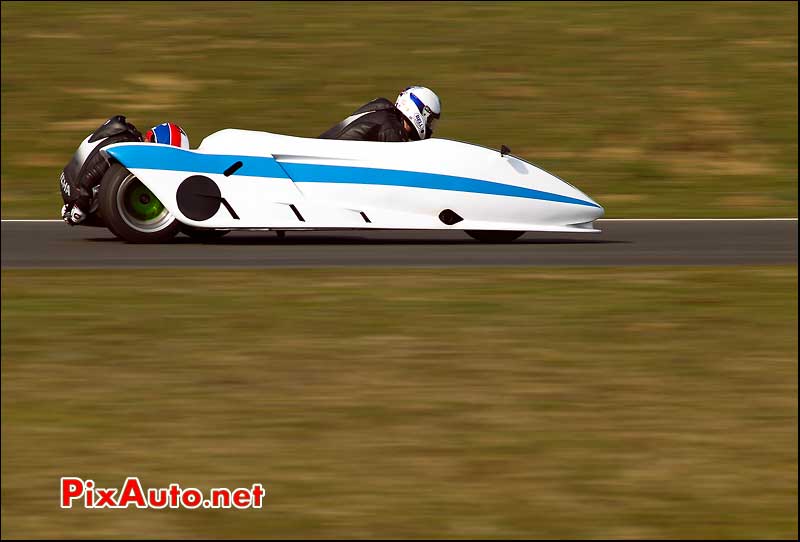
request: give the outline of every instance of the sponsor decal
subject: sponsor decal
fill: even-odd
[[[66,181],[65,176],[63,170],[60,175],[60,183],[62,190],[68,198],[69,197],[71,196],[71,189],[69,183]]]

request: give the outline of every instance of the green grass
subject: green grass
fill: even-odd
[[[194,145],[219,128],[237,127],[314,137],[375,95],[394,97],[405,85],[423,83],[435,89],[444,101],[440,135],[495,147],[506,144],[517,154],[570,181],[598,200],[612,217],[718,217],[797,216],[797,3],[448,3],[442,4],[350,3],[45,3],[3,2],[2,13],[2,217],[56,217],[60,204],[57,176],[81,140],[106,117],[121,112],[143,129],[167,119],[184,125]]]
[[[777,267],[707,268],[424,270],[95,271],[2,271],[2,537],[410,537],[797,538],[797,267]],[[58,508],[58,478],[66,474],[92,478],[102,487],[118,487],[127,475],[138,475],[149,488],[176,482],[205,489],[262,482],[269,491],[263,511],[92,511]],[[92,293],[77,299],[71,291]]]

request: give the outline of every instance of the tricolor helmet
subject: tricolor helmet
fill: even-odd
[[[436,94],[428,88],[419,86],[407,87],[398,97],[395,106],[404,116],[415,129],[418,134],[420,139],[426,139],[432,136],[436,124],[441,114],[440,100]]]
[[[186,149],[190,148],[188,136],[181,127],[173,123],[162,123],[152,128],[146,132],[144,140],[148,142],[170,145]]]

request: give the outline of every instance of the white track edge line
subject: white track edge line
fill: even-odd
[[[797,218],[598,218],[597,222],[782,222],[797,221]],[[64,222],[62,220],[47,218],[4,218],[1,222]]]
[[[598,219],[597,222],[682,222],[705,221],[798,221],[796,217],[778,217],[774,218],[620,218]],[[64,221],[59,219],[2,219],[1,222],[20,223],[59,223]]]
[[[598,222],[606,222],[623,221],[632,222],[661,221],[680,221],[684,222],[695,221],[797,221],[799,218],[785,217],[777,217],[773,218],[625,218],[597,219]]]

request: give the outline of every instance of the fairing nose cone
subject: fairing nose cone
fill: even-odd
[[[592,205],[596,212],[600,213],[597,217],[604,215],[604,210],[602,206],[584,192],[571,185],[573,189],[574,189],[580,194],[580,198],[586,202]]]
[[[598,219],[604,216],[604,208],[598,204],[591,198],[581,192],[581,198],[587,205],[574,206],[572,216],[569,222],[569,226],[595,231],[597,231],[594,222]]]
[[[580,199],[586,202],[591,205],[587,205],[581,210],[585,212],[587,217],[587,221],[595,220],[604,216],[605,211],[603,207],[590,197],[583,192],[578,190],[580,194]]]
[[[600,218],[604,216],[605,212],[604,208],[595,202],[590,198],[588,198],[588,200],[598,206],[597,207],[592,209],[594,216],[591,220],[595,220]]]

